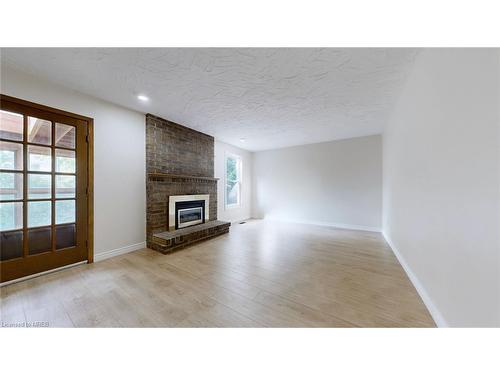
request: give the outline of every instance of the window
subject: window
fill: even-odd
[[[225,172],[225,208],[231,208],[240,206],[241,188],[241,160],[239,156],[233,155],[226,155]]]

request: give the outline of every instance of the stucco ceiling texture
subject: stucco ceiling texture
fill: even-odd
[[[2,49],[2,63],[70,88],[144,113],[148,112],[214,136],[220,140],[253,151],[278,148],[381,133],[395,103],[417,53],[415,49],[363,48],[124,48],[53,49]],[[151,99],[146,104],[136,99],[138,94],[145,94]]]

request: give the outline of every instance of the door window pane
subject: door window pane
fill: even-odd
[[[28,142],[32,143],[36,143],[48,145],[51,145],[52,123],[49,121],[32,117],[28,117]]]
[[[0,110],[0,138],[18,141],[23,141],[23,115],[2,110]]]
[[[15,143],[3,141],[0,141],[0,169],[17,170],[23,170],[23,145]]]
[[[23,173],[10,173],[0,172],[0,200],[14,200],[23,198]]]
[[[75,222],[75,200],[64,200],[60,201],[56,201],[56,224],[70,223]]]
[[[32,171],[36,171],[51,172],[52,168],[51,154],[52,150],[48,147],[35,146],[29,145],[28,148],[28,170]]]
[[[28,244],[29,254],[32,255],[41,253],[51,251],[52,247],[51,242],[51,227],[43,228],[29,229],[28,232]]]
[[[57,226],[56,229],[56,249],[61,249],[76,246],[76,228],[75,223],[71,225]]]
[[[28,174],[28,198],[33,199],[52,198],[51,193],[52,185],[51,181],[52,177],[51,175],[43,174]]]
[[[28,227],[34,227],[50,225],[51,223],[51,207],[52,201],[40,201],[38,202],[28,202]]]
[[[17,229],[21,229],[23,225],[23,202],[11,202],[9,203],[0,203],[0,231],[3,231]]]
[[[11,232],[4,232],[0,233],[0,260],[2,261],[22,257],[23,255],[23,231],[15,231]]]
[[[75,196],[76,177],[69,175],[56,175],[56,198],[74,198]]]
[[[65,173],[75,173],[76,169],[76,156],[74,151],[60,149],[56,149],[56,172]]]
[[[57,123],[56,122],[55,138],[56,136],[55,145],[58,147],[70,148],[74,149],[75,147],[76,128],[73,126]]]

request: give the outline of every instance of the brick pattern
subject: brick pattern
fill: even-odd
[[[168,196],[175,195],[209,194],[209,221],[217,220],[217,181],[210,181],[198,179],[170,178],[154,178],[148,178],[147,187],[147,240],[149,248],[152,234],[162,232],[168,230]]]
[[[214,139],[210,136],[149,114],[146,117],[146,173],[167,173],[203,177],[214,177]],[[168,196],[175,195],[209,194],[209,221],[217,220],[217,181],[193,178],[173,177],[152,177],[148,176],[146,185],[147,205],[146,219],[147,247],[157,250],[161,249],[153,243],[152,238],[153,234],[168,230]]]
[[[146,158],[147,162],[146,173],[165,173],[178,174],[207,177],[214,177],[214,138],[211,136],[149,114],[146,114]]]

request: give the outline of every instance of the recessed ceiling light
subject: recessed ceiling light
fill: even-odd
[[[141,100],[142,101],[149,101],[149,98],[147,96],[143,95],[137,95],[137,99]]]
[[[246,140],[245,138],[240,138],[240,142],[244,143]]]

